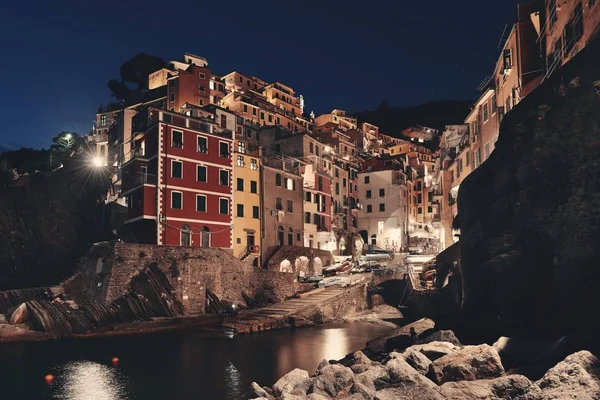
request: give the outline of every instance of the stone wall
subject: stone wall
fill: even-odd
[[[301,269],[308,276],[315,274],[315,258],[320,258],[323,267],[335,264],[334,259],[330,251],[323,250],[305,247],[291,246],[283,246],[268,260],[268,267],[269,271],[280,271],[283,260],[288,260],[293,272],[297,275]],[[307,257],[305,259],[300,260],[300,257]]]
[[[479,325],[499,323],[498,329],[513,335],[561,335],[567,333],[593,334],[600,331],[600,320],[592,315],[599,298],[600,272],[600,140],[600,41],[596,40],[547,80],[504,117],[496,149],[489,158],[462,183],[458,199],[461,235],[460,241],[464,290],[463,308],[468,319]]]
[[[348,318],[355,317],[357,313],[369,309],[368,305],[367,284],[358,284],[347,289],[344,293],[329,300],[323,302],[316,306],[311,307],[303,311],[299,312],[296,316],[301,317],[319,324],[331,322],[338,322]]]
[[[237,259],[223,249],[205,248],[191,248],[133,244],[117,242],[97,245],[92,248],[75,277],[63,284],[66,293],[80,302],[103,302],[108,305],[124,294],[131,292],[131,280],[147,267],[155,266],[161,270],[169,280],[174,290],[173,297],[183,305],[185,314],[205,313],[206,301],[206,289],[210,290],[221,299],[246,306],[245,298],[262,299],[271,302],[280,301],[292,296],[301,288],[293,275],[271,271],[259,271]]]

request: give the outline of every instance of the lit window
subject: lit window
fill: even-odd
[[[183,148],[183,132],[181,131],[173,130],[172,133],[172,147],[179,148]]]
[[[240,167],[244,167],[245,165],[244,156],[238,155],[237,158],[237,166]]]
[[[257,160],[255,159],[251,159],[251,169],[254,170],[258,170]]]
[[[246,144],[247,143],[239,141],[241,142],[238,142],[238,152],[243,154],[246,153]]]

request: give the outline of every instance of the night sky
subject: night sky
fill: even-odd
[[[515,22],[517,0],[394,0],[336,1],[320,0],[239,1],[67,0],[7,1],[0,1],[0,71],[3,93],[0,103],[0,147],[47,147],[58,132],[68,130],[84,134],[91,130],[97,106],[111,100],[107,80],[119,77],[120,65],[137,53],[143,52],[169,59],[178,59],[186,52],[206,57],[213,72],[223,75],[234,70],[270,81],[279,80],[291,86],[305,98],[306,108],[318,114],[334,108],[353,110],[374,109],[384,99],[392,106],[414,105],[436,99],[470,99],[476,96],[475,89],[485,76],[490,74],[499,55],[498,43],[505,25]]]

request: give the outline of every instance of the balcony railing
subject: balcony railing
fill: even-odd
[[[122,187],[126,190],[145,184],[156,185],[157,183],[157,175],[153,174],[148,174],[140,173],[133,176],[127,176],[122,178],[123,183]]]

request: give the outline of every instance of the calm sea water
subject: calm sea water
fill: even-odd
[[[312,373],[322,359],[338,359],[363,347],[367,341],[388,332],[390,328],[364,323],[354,323],[293,330],[281,330],[230,338],[206,338],[200,332],[186,331],[137,336],[115,337],[50,342],[5,344],[0,346],[0,399],[55,399],[78,400],[157,399],[223,399],[230,400],[247,399],[251,381],[270,386],[280,377],[294,368],[302,368]],[[56,377],[50,385],[44,379],[48,373]],[[119,359],[117,363],[111,362],[114,357]]]

